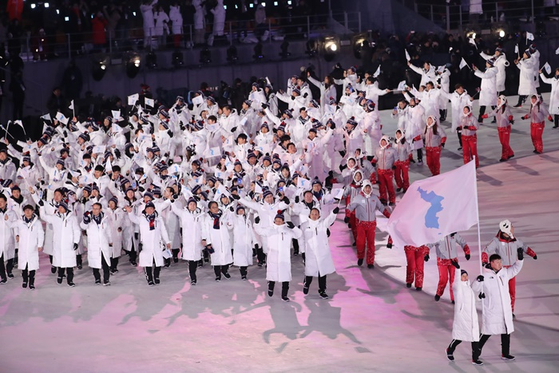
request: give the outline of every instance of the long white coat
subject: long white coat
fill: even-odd
[[[105,210],[107,216],[111,219],[110,228],[112,241],[113,245],[111,249],[111,258],[120,258],[123,245],[123,236],[126,222],[127,218],[126,213],[122,209],[118,208],[116,210],[112,210],[110,209]]]
[[[17,217],[15,212],[11,210],[6,206],[6,212],[4,213],[0,212],[0,256],[4,255],[3,260],[13,259],[15,256],[15,242],[13,233],[12,228],[12,224],[16,223]],[[5,217],[8,216],[8,220],[6,222]]]
[[[211,244],[214,252],[211,256],[211,265],[216,266],[227,265],[233,263],[231,237],[229,232],[233,227],[230,213],[226,211],[223,214],[220,219],[220,229],[214,229],[213,227],[214,219],[208,214],[204,215],[202,226],[202,238],[206,240],[206,245]]]
[[[29,224],[20,219],[13,223],[14,230],[19,237],[18,262],[18,269],[24,270],[26,266],[29,271],[39,269],[39,261],[38,248],[43,247],[44,239],[44,232],[41,221],[36,216]]]
[[[112,244],[111,227],[111,218],[105,215],[102,219],[100,224],[97,224],[92,218],[90,223],[86,224],[82,221],[80,224],[81,229],[85,230],[87,233],[88,263],[90,268],[101,269],[102,267],[102,256],[110,266],[111,250],[110,244]]]
[[[335,272],[335,269],[328,240],[327,230],[334,222],[337,216],[332,212],[326,218],[315,221],[308,219],[301,227],[304,243],[301,252],[306,252],[305,263],[305,276],[324,276]]]
[[[171,206],[173,212],[179,217],[182,230],[182,260],[197,261],[202,258],[202,220],[203,216],[199,209],[193,212],[186,209],[180,209],[174,202]]]
[[[542,73],[540,75],[543,82],[551,85],[551,91],[549,105],[549,113],[552,115],[559,115],[559,75],[552,78],[548,78]]]
[[[494,65],[497,69],[496,84],[496,88],[498,92],[502,92],[505,90],[506,76],[506,69],[509,65],[509,62],[507,61],[506,54],[502,53],[495,59]],[[480,56],[486,60],[493,59],[491,58],[495,58],[482,52],[481,51]]]
[[[169,14],[169,18],[172,23],[172,34],[175,35],[179,35],[183,33],[182,31],[183,23],[183,19],[182,15],[180,11],[180,6],[175,6],[171,5],[170,8]]]
[[[233,222],[233,257],[234,259],[233,264],[237,266],[249,266],[253,264],[252,248],[254,247],[255,239],[254,231],[253,229],[251,220],[243,215],[235,215],[232,220]]]
[[[467,105],[471,105],[470,95],[465,90],[461,95],[455,91],[452,93],[448,93],[444,91],[441,91],[441,95],[443,95],[451,101],[452,115],[452,124],[451,128],[452,132],[455,132],[460,124],[463,113],[463,108]]]
[[[152,267],[154,260],[156,268],[164,265],[163,253],[164,248],[163,244],[167,245],[170,241],[162,218],[158,215],[155,219],[155,229],[151,230],[149,222],[144,215],[137,216],[131,212],[128,215],[131,221],[139,226],[140,234],[140,240],[142,244],[142,250],[139,256],[139,265],[142,267]]]
[[[497,105],[497,95],[496,82],[497,70],[494,66],[486,69],[484,73],[479,70],[475,70],[475,75],[481,78],[481,82],[480,89],[481,87],[479,102],[479,106],[493,106]]]
[[[77,218],[70,211],[62,215],[57,212],[53,215],[47,214],[43,206],[40,209],[42,221],[52,224],[53,230],[53,266],[61,268],[72,268],[76,266],[76,254],[74,250],[74,244],[78,244],[81,236],[81,231],[78,224]]]
[[[536,79],[534,79],[534,69],[537,68],[536,61],[533,57],[527,59],[523,59],[518,62],[517,66],[520,70],[519,82],[518,95],[530,96],[531,95],[537,94],[536,85]]]
[[[457,280],[454,281],[453,286],[454,296],[456,303],[454,307],[454,316],[452,334],[453,339],[469,342],[475,342],[479,341],[479,328],[478,317],[476,307],[476,295],[472,289],[470,281],[461,281],[460,276],[460,271],[456,269]]]
[[[266,278],[268,281],[281,282],[291,281],[292,277],[291,272],[291,256],[290,251],[292,239],[296,239],[300,238],[302,234],[301,230],[296,227],[290,229],[285,225],[278,225],[274,224],[268,227],[262,227],[259,223],[255,227],[256,232],[262,236],[267,236],[269,246],[267,260],[267,269]]]
[[[489,269],[484,269],[484,282],[475,282],[472,286],[476,293],[483,292],[485,297],[482,301],[482,328],[481,333],[485,335],[511,334],[514,330],[510,295],[509,292],[509,280],[516,276],[523,266],[523,260],[519,260],[510,267],[502,269],[497,273]]]

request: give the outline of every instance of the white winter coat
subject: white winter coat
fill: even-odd
[[[529,58],[527,59],[523,59],[518,62],[517,66],[520,70],[519,82],[518,95],[530,96],[531,95],[537,94],[536,85],[536,80],[533,72],[536,67],[537,69],[536,60],[533,58]]]
[[[476,305],[476,295],[472,289],[470,281],[461,281],[460,276],[460,270],[456,270],[456,279],[453,284],[453,288],[455,301],[454,312],[454,317],[452,333],[452,338],[458,340],[469,342],[475,342],[479,341],[479,326]]]
[[[24,270],[26,266],[29,271],[39,269],[39,259],[38,248],[43,247],[44,239],[44,232],[41,221],[36,216],[30,223],[26,223],[22,218],[13,223],[13,227],[16,235],[19,235],[18,262],[18,269]]]
[[[174,35],[178,35],[182,34],[183,19],[182,15],[180,11],[180,6],[172,6],[171,4],[169,14],[169,18],[172,23],[172,34]]]
[[[267,271],[266,278],[268,281],[281,282],[286,282],[291,281],[292,277],[291,272],[291,243],[293,238],[298,239],[302,234],[301,230],[296,227],[289,229],[286,224],[280,225],[274,224],[268,227],[263,227],[258,223],[255,227],[256,232],[262,236],[267,236],[269,246],[267,260]]]
[[[465,90],[461,96],[458,92],[454,91],[453,93],[448,93],[444,91],[441,91],[441,95],[443,95],[451,101],[452,115],[452,126],[451,128],[452,132],[455,132],[460,124],[463,113],[463,108],[466,106],[471,104],[470,95]]]
[[[40,209],[42,221],[52,224],[53,230],[53,261],[52,265],[55,267],[64,268],[72,268],[76,266],[76,254],[74,250],[74,244],[78,244],[81,236],[81,231],[78,224],[77,218],[70,211],[62,215],[57,212],[53,215],[48,215],[43,206]]]
[[[335,272],[335,269],[329,245],[329,240],[327,234],[327,230],[334,222],[337,216],[332,212],[326,218],[315,221],[308,219],[301,227],[304,242],[301,252],[305,252],[305,276],[324,276]]]
[[[218,266],[231,264],[233,262],[231,237],[229,231],[233,229],[233,225],[230,212],[225,211],[219,220],[220,228],[215,230],[213,227],[214,219],[208,213],[204,216],[202,224],[202,239],[206,239],[206,245],[212,245],[214,252],[211,256],[211,262],[212,266]]]
[[[233,222],[233,255],[234,259],[233,264],[237,266],[249,266],[253,264],[252,248],[254,247],[255,241],[255,236],[251,220],[245,216],[241,215],[235,215],[232,220]]]
[[[111,258],[120,258],[123,245],[123,237],[124,231],[126,227],[127,214],[122,209],[118,208],[115,210],[107,209],[106,212],[111,221],[110,226],[111,236],[113,245],[111,249]]]
[[[493,66],[497,68],[496,85],[497,92],[501,92],[505,91],[506,73],[506,67],[509,66],[509,62],[508,62],[505,54],[501,53],[496,59]],[[487,60],[494,58],[495,57],[486,54],[482,52],[480,53],[481,57]]]
[[[144,215],[136,215],[131,212],[128,215],[131,221],[139,226],[140,234],[140,240],[142,244],[142,250],[139,256],[139,265],[142,267],[152,267],[155,260],[155,267],[161,267],[164,263],[163,256],[164,246],[170,242],[163,220],[159,215],[155,219],[155,229],[151,230],[149,222]]]
[[[0,256],[4,255],[3,260],[13,259],[15,256],[15,243],[14,236],[12,230],[12,224],[16,222],[17,216],[15,212],[11,210],[6,206],[6,212],[4,213],[0,212]],[[4,220],[6,215],[8,216],[8,221]]]
[[[171,206],[173,212],[179,217],[182,230],[182,260],[197,261],[202,258],[202,221],[203,217],[199,209],[191,213],[188,209],[180,209],[174,202]]]
[[[556,75],[552,78],[548,78],[542,73],[540,75],[543,82],[551,85],[551,91],[549,105],[549,114],[554,115],[559,115],[559,76]]]
[[[481,334],[487,335],[510,334],[514,331],[510,294],[509,293],[509,280],[516,276],[523,266],[523,260],[519,260],[510,267],[501,269],[497,274],[492,269],[484,269],[484,282],[475,282],[472,286],[476,293],[483,292],[485,297],[482,301],[482,327]]]
[[[109,246],[112,244],[111,227],[112,222],[109,216],[104,215],[99,225],[92,218],[90,223],[86,224],[82,221],[79,226],[87,232],[87,247],[88,249],[87,254],[89,267],[97,269],[102,269],[102,257],[104,258],[106,263],[110,265],[110,261],[112,248]]]
[[[497,95],[496,82],[497,70],[494,66],[486,69],[484,73],[479,70],[475,70],[475,75],[481,78],[481,87],[479,102],[479,106],[493,106],[497,105]]]
[[[204,29],[205,24],[204,19],[205,19],[204,14],[204,9],[202,5],[202,0],[193,0],[192,4],[195,8],[194,21],[194,29],[201,30],[199,29]]]

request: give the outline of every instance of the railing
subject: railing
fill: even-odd
[[[12,42],[12,53],[18,53],[26,61],[36,61],[59,57],[71,57],[102,52],[107,54],[140,49],[191,48],[197,45],[196,32],[193,25],[184,24],[182,28],[182,33],[179,38],[175,40],[172,34],[163,36],[145,35],[143,28],[135,28],[120,30],[114,33],[106,31],[104,44],[94,44],[94,32],[78,33],[64,33],[60,32],[55,35],[32,35],[28,33],[20,39],[20,44]],[[344,31],[349,34],[361,32],[361,14],[357,12],[345,13],[319,14],[305,16],[281,17],[268,17],[265,23],[258,25],[253,21],[226,21],[222,36],[213,35],[212,25],[207,25],[203,31],[204,36],[201,45],[211,44],[230,45],[243,42],[271,42],[275,40],[306,40],[332,33],[333,29]]]
[[[535,23],[537,19],[544,19],[547,17],[559,16],[559,7],[553,7],[545,8],[541,6],[537,6],[536,0],[516,1],[518,0],[482,1],[482,13],[480,14],[470,7],[470,2],[466,5],[460,5],[460,0],[453,0],[448,4],[444,1],[437,1],[437,2],[425,0],[398,0],[404,5],[419,14],[437,24],[448,31],[454,30],[458,30],[462,31],[466,28],[472,26],[490,26],[494,23],[502,23],[512,25],[517,25],[520,23]]]

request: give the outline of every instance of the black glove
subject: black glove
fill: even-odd
[[[289,199],[285,196],[284,197],[282,200],[285,204],[289,205],[290,203]]]
[[[479,282],[483,282],[484,280],[484,276],[482,275],[478,275],[480,276],[477,276],[476,280]]]
[[[212,254],[216,251],[212,248],[214,247],[210,244],[208,245],[207,245],[205,249],[206,249],[209,254]]]
[[[458,269],[460,269],[460,266],[457,261],[451,260],[451,264]]]
[[[84,213],[83,219],[83,223],[85,224],[89,224],[91,221],[91,217],[86,213],[85,215]]]
[[[78,244],[76,243],[73,244],[73,249],[76,250],[78,249]]]
[[[233,127],[231,130],[232,133],[236,132],[237,128],[238,127]]]
[[[331,233],[329,229],[327,228],[326,234],[327,232],[327,237],[330,237]]]
[[[478,295],[479,299],[484,299],[485,298],[485,294],[483,292]]]
[[[387,243],[387,247],[388,249],[392,249],[393,245],[392,243]]]
[[[441,143],[441,147],[444,148],[445,147],[445,143]]]
[[[343,157],[345,157],[346,151],[339,151],[339,154]]]
[[[289,229],[292,229],[296,226],[291,222],[290,221],[286,223],[286,224]]]
[[[143,249],[143,244],[141,243],[139,243],[138,248],[138,253],[140,253]]]
[[[134,237],[137,241],[139,238],[139,233],[135,232],[137,233],[134,233]]]
[[[334,215],[335,214],[338,214],[340,210],[339,207],[335,207],[333,210]]]
[[[38,206],[42,206],[40,207],[44,206],[44,201],[43,200],[39,200],[38,204],[40,205]]]
[[[261,105],[262,109],[266,109],[270,106],[266,103],[262,103]]]
[[[256,216],[254,222],[255,220],[255,224],[259,224],[260,222],[260,217],[258,216]]]
[[[233,206],[230,206],[229,209],[231,212],[234,212],[235,210]]]
[[[522,260],[524,259],[524,255],[523,248],[518,248],[517,251],[518,256],[518,260]]]
[[[306,260],[306,256],[305,253],[301,253],[301,256],[304,262]]]
[[[465,256],[466,260],[470,260],[471,256],[470,254],[466,254]]]
[[[295,96],[291,96],[291,100],[295,100]]]
[[[536,260],[537,260],[537,255],[534,255],[533,259]]]
[[[308,97],[308,93],[305,93],[303,96],[303,98],[307,98]]]
[[[344,223],[348,224],[350,220],[350,218],[346,216],[344,219]]]
[[[240,200],[241,197],[239,195],[233,194],[231,195],[233,199],[238,200]]]
[[[392,170],[396,170],[396,166],[392,166]]]
[[[173,136],[173,132],[170,130],[168,130],[167,133],[170,138],[174,137]]]
[[[430,258],[429,254],[428,254],[424,256],[424,261],[427,262],[428,262]]]
[[[295,196],[295,203],[299,203],[300,201],[300,200],[299,196]]]

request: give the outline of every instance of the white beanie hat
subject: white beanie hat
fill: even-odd
[[[508,220],[504,220],[500,222],[499,227],[500,231],[510,236],[512,235],[511,228],[512,230],[512,223]]]

